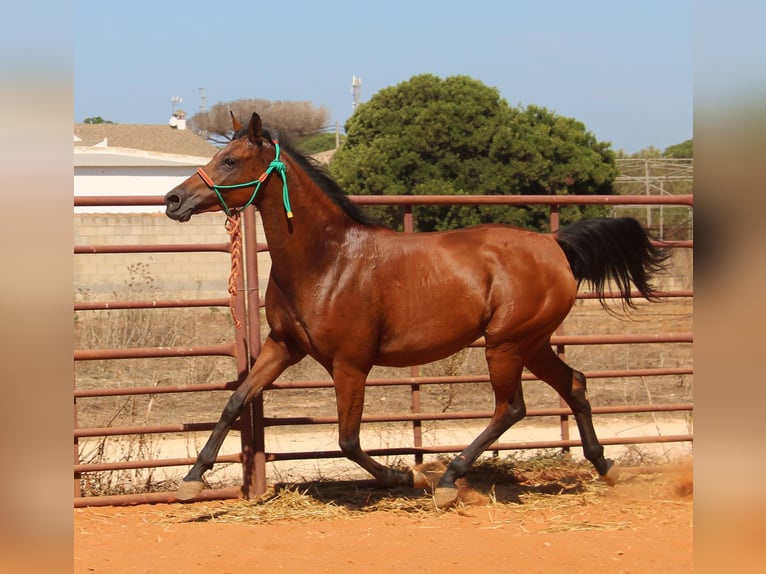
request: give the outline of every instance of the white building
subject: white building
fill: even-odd
[[[74,196],[120,196],[145,195],[161,197],[192,174],[198,166],[205,165],[218,149],[196,134],[179,126],[157,125],[85,124],[76,124],[74,131]],[[162,206],[138,207],[77,207],[74,212],[105,213],[117,213],[157,212],[165,210]]]
[[[160,199],[174,187],[195,173],[197,167],[207,164],[218,149],[177,122],[175,127],[164,125],[77,124],[74,130],[74,196],[154,196]],[[140,267],[145,276],[152,278],[152,298],[226,296],[231,263],[229,253],[136,253],[114,254],[89,253],[75,255],[74,280],[76,296],[79,300],[125,298],[126,285],[136,283],[131,270]],[[74,245],[166,244],[175,243],[223,243],[229,240],[224,224],[225,216],[221,213],[200,214],[183,225],[166,217],[164,204],[153,206],[110,206],[74,207]],[[258,255],[260,287],[264,291],[271,262],[266,252]],[[262,227],[258,217],[258,232],[263,239]]]

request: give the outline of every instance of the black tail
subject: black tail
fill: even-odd
[[[622,299],[627,306],[635,308],[631,295],[631,282],[646,299],[652,301],[657,299],[657,293],[651,282],[653,275],[665,269],[665,262],[669,255],[667,250],[655,247],[650,241],[650,237],[638,221],[630,217],[614,218],[591,218],[574,223],[559,231],[557,239],[567,258],[574,275],[578,282],[586,281],[590,283],[602,305],[608,308],[605,289],[609,280],[613,280],[620,292]]]

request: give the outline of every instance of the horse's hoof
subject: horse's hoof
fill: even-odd
[[[432,489],[439,483],[447,468],[443,461],[435,461],[422,463],[410,468],[414,488]]]
[[[426,475],[418,470],[412,469],[411,474],[412,472],[413,488],[420,489],[427,489],[431,487],[431,484],[428,479]]]
[[[434,492],[433,497],[434,502],[437,509],[445,509],[457,501],[458,497],[458,489],[455,487],[437,487]]]
[[[616,485],[619,479],[621,472],[621,467],[616,463],[612,462],[611,466],[609,468],[605,474],[600,477],[607,485],[612,486]]]
[[[175,496],[177,500],[182,501],[192,500],[198,496],[205,486],[202,481],[183,481],[182,482],[177,491]]]

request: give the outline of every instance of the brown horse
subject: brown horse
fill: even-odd
[[[653,246],[643,228],[634,219],[591,219],[576,223],[555,234],[543,234],[503,225],[485,225],[453,231],[415,234],[398,233],[377,223],[352,203],[329,176],[299,153],[282,149],[262,128],[260,117],[254,113],[246,130],[234,119],[235,138],[197,173],[165,195],[166,214],[182,223],[197,213],[223,210],[229,213],[251,203],[260,211],[272,262],[265,303],[270,332],[251,371],[231,397],[213,431],[178,492],[178,499],[193,499],[203,489],[202,474],[210,469],[225,437],[245,405],[289,367],[309,354],[328,371],[334,382],[339,420],[339,444],[344,454],[386,485],[427,486],[426,479],[421,472],[384,467],[363,451],[359,439],[366,379],[373,365],[401,367],[434,361],[451,355],[483,336],[486,343],[486,359],[496,407],[487,428],[451,462],[435,490],[436,505],[442,508],[457,499],[456,479],[464,476],[475,459],[526,413],[521,388],[522,368],[526,368],[555,389],[572,409],[580,433],[584,454],[607,483],[615,484],[619,471],[613,461],[605,458],[595,433],[583,374],[564,363],[551,348],[550,337],[572,308],[580,281],[590,281],[604,304],[606,282],[615,281],[625,304],[632,306],[630,282],[649,300],[657,296],[649,278],[662,267],[666,254]]]

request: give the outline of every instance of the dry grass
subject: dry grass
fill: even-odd
[[[477,505],[489,513],[495,526],[513,523],[524,530],[525,521],[533,513],[545,516],[545,532],[630,529],[646,513],[656,512],[656,506],[647,505],[647,498],[655,498],[668,505],[688,503],[690,492],[678,493],[668,486],[674,477],[647,473],[635,469],[624,477],[624,484],[648,494],[621,501],[621,514],[603,517],[596,521],[584,518],[583,509],[596,505],[609,505],[610,488],[596,478],[588,463],[574,462],[565,455],[540,455],[527,461],[510,457],[479,462],[467,477],[472,488],[487,493],[479,504],[459,502],[446,510],[436,510],[428,491],[401,487],[387,489],[359,482],[330,482],[318,481],[290,485],[274,484],[268,493],[256,500],[231,500],[157,506],[150,511],[159,523],[204,522],[218,523],[265,524],[288,521],[307,522],[357,518],[378,512],[427,518],[452,513],[467,515],[478,511]],[[631,512],[625,514],[626,503]]]
[[[479,490],[489,493],[479,499],[461,500],[445,511],[439,511],[435,507],[429,491],[405,487],[385,488],[377,486],[371,481],[312,481],[299,484],[273,484],[267,493],[258,499],[205,502],[174,506],[171,513],[163,519],[173,522],[250,522],[267,523],[289,520],[311,521],[353,517],[373,512],[401,513],[429,516],[439,512],[453,512],[462,513],[475,506],[541,506],[565,509],[571,504],[583,504],[583,497],[596,496],[605,489],[585,464],[573,462],[563,455],[548,456],[525,461],[516,460],[511,457],[477,463],[467,478],[472,490]],[[572,494],[578,494],[577,501],[570,501]],[[163,509],[161,513],[166,514],[168,509]]]

